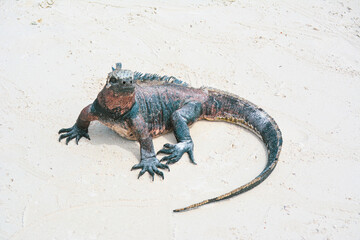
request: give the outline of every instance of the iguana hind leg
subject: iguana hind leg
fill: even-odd
[[[185,152],[188,153],[190,160],[193,164],[196,164],[193,153],[194,145],[190,135],[189,129],[188,125],[193,123],[200,117],[202,110],[201,103],[197,102],[187,102],[184,106],[173,113],[171,117],[171,121],[174,129],[174,133],[178,143],[176,144],[165,144],[163,148],[157,152],[159,153],[170,154],[164,157],[159,161],[166,161],[166,164],[171,164],[175,163],[180,160],[180,159]]]

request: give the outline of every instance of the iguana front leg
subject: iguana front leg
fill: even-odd
[[[90,138],[88,132],[88,128],[91,121],[97,120],[97,116],[95,115],[91,112],[91,108],[92,104],[90,104],[82,110],[75,124],[70,128],[64,128],[60,129],[58,133],[61,134],[59,138],[59,142],[64,138],[66,138],[66,146],[69,142],[69,141],[75,138],[76,142],[78,145],[78,141],[83,137],[84,137],[90,140]]]
[[[202,112],[201,103],[197,102],[187,102],[184,106],[173,113],[171,117],[172,124],[174,129],[174,133],[178,143],[176,144],[172,144],[166,143],[162,149],[157,152],[160,153],[171,154],[164,157],[159,161],[166,161],[166,164],[171,164],[175,163],[180,160],[180,159],[185,152],[187,152],[189,156],[190,160],[193,164],[196,164],[193,153],[194,145],[189,132],[188,124],[191,124],[197,120],[200,116]]]
[[[137,139],[140,144],[140,151],[141,159],[140,163],[133,166],[131,170],[138,169],[143,169],[139,172],[138,179],[146,172],[150,174],[153,181],[155,173],[160,176],[164,179],[164,174],[157,168],[163,169],[167,169],[170,171],[169,167],[167,165],[160,163],[156,156],[154,149],[152,138],[150,135],[146,124],[141,116],[138,116],[129,120],[129,125]]]

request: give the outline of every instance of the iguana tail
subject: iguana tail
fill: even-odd
[[[209,97],[204,107],[204,117],[206,120],[219,121],[225,121],[240,125],[250,130],[262,139],[267,148],[268,161],[263,171],[254,179],[246,184],[239,187],[230,192],[217,197],[213,198],[191,205],[187,207],[174,210],[174,212],[180,212],[189,210],[207,204],[230,198],[250,190],[264,181],[270,174],[276,166],[281,149],[282,143],[282,137],[280,129],[274,120],[265,111],[248,101],[232,94],[215,89],[205,88],[203,89],[208,92]]]

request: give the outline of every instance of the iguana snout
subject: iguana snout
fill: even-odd
[[[135,86],[134,85],[135,81],[134,80],[134,72],[130,70],[125,70],[121,69],[121,64],[116,64],[116,68],[111,72],[108,75],[106,86],[106,88],[112,88],[110,89],[117,93],[124,92],[130,92],[134,91]]]

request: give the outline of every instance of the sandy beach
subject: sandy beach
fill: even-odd
[[[236,1],[232,0],[196,1],[87,0],[71,1],[2,0],[0,6],[0,240],[113,239],[210,239],[360,239],[360,1]],[[164,171],[165,180],[156,177],[153,183],[148,173],[138,180],[136,171],[129,171],[139,160],[139,143],[125,139],[98,122],[91,123],[89,130],[91,141],[82,138],[78,144],[58,142],[58,129],[73,126],[82,108],[93,102],[104,85],[107,75],[116,62],[122,62],[124,68],[144,72],[175,76],[195,87],[208,86],[234,93],[260,106],[276,120],[282,132],[284,141],[279,163],[267,180],[253,190],[226,201],[208,205],[192,211],[176,214],[172,210],[220,195],[248,182],[261,172],[266,162],[266,152],[263,143],[252,133],[240,127],[226,123],[201,121],[193,125],[190,130],[195,146],[196,166],[190,163],[187,155],[171,167],[171,172]],[[165,142],[176,142],[173,133],[154,139],[155,150],[159,150]]]

